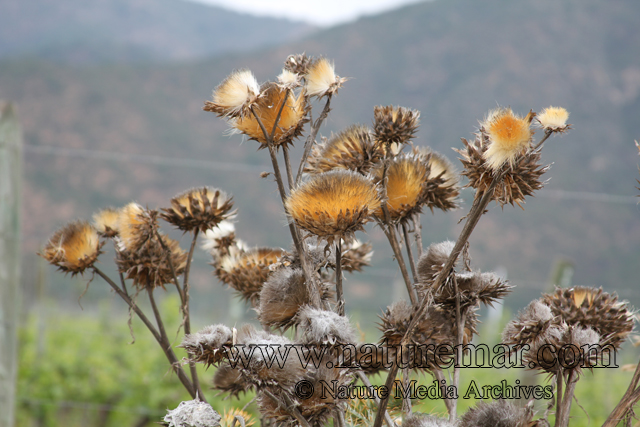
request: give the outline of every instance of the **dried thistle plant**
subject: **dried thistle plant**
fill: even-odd
[[[96,229],[86,221],[75,221],[68,224],[54,233],[39,255],[65,273],[69,273],[73,276],[84,273],[86,269],[92,267],[97,260],[101,252],[101,248],[104,243],[101,243]]]
[[[232,199],[221,190],[209,187],[203,187],[190,189],[171,199],[171,208],[163,208],[163,213],[159,216],[182,231],[191,231],[198,229],[203,232],[216,226],[223,221],[228,220],[234,217],[235,212],[231,210],[233,206]]]

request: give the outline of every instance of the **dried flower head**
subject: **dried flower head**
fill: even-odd
[[[434,366],[434,347],[441,345],[453,346],[457,344],[457,331],[453,311],[448,309],[444,309],[435,305],[431,305],[418,324],[414,333],[410,344],[415,347],[426,345],[424,350],[414,351],[398,348],[414,315],[412,308],[406,301],[400,301],[389,306],[380,318],[379,328],[382,332],[382,337],[380,341],[387,349],[391,360],[399,360],[397,353],[401,351],[402,361],[411,368],[429,370]],[[463,343],[469,343],[476,332],[476,325],[477,321],[474,309],[469,309],[465,318],[463,337]],[[447,356],[453,356],[453,351],[450,355],[442,354],[442,361],[446,361]]]
[[[264,284],[260,293],[259,318],[262,324],[267,326],[286,329],[295,323],[295,317],[301,307],[311,304],[312,300],[307,287],[302,269],[285,267],[275,271]],[[321,285],[322,299],[327,301],[331,294],[327,285]]]
[[[541,189],[544,184],[539,178],[550,169],[550,165],[544,166],[540,165],[540,150],[534,150],[516,158],[513,165],[496,187],[492,198],[503,207],[507,203],[521,206],[526,196],[533,195],[534,191]],[[469,182],[465,187],[476,188],[478,196],[484,193],[493,182],[494,176],[493,170],[489,168],[484,159],[484,155],[489,145],[489,136],[481,130],[476,136],[475,142],[470,143],[462,137],[465,149],[461,150],[455,149],[462,156],[461,161],[464,168],[462,174],[468,178]]]
[[[308,71],[309,65],[313,62],[313,58],[309,57],[305,53],[301,54],[290,55],[287,59],[284,64],[284,68],[289,71],[302,76],[306,75]]]
[[[92,225],[85,221],[78,220],[68,224],[56,231],[39,254],[51,264],[56,266],[62,271],[66,273],[71,273],[73,277],[78,274],[82,274],[86,269],[93,266],[101,252],[100,249],[103,245],[100,241],[97,231]]]
[[[230,124],[238,131],[261,143],[261,148],[265,148],[268,144],[260,122],[270,136],[273,131],[273,143],[276,147],[285,146],[292,143],[294,139],[301,135],[303,127],[306,122],[307,106],[305,98],[301,93],[297,98],[290,89],[284,89],[275,83],[268,83],[262,89],[262,95],[253,107],[256,116],[251,114],[231,120]]]
[[[247,251],[233,252],[228,255],[221,258],[219,263],[216,264],[215,274],[222,282],[230,286],[237,291],[244,300],[251,302],[253,307],[259,307],[259,298],[263,284],[268,278],[271,272],[269,266],[278,261],[278,258],[283,255],[284,251],[278,248],[254,248]]]
[[[531,112],[527,117],[523,118],[513,113],[510,108],[499,108],[490,112],[481,127],[488,136],[490,141],[489,145],[483,156],[489,168],[494,171],[498,170],[503,164],[508,163],[513,166],[516,158],[520,155],[524,154],[529,147],[529,143],[532,136],[532,132],[530,126],[534,113]]]
[[[361,125],[353,125],[334,136],[327,142],[314,146],[312,153],[308,159],[308,163],[304,171],[308,173],[316,174],[337,169],[345,169],[355,171],[365,175],[369,172],[370,169],[384,157],[385,153],[384,145],[374,143],[371,137],[371,133],[368,127]]]
[[[301,84],[301,79],[300,75],[285,68],[279,76],[278,74],[277,81],[281,88],[286,89],[293,89],[299,87]]]
[[[227,362],[222,361],[219,365],[213,379],[213,385],[215,389],[228,394],[231,396],[239,398],[241,393],[245,393],[253,389],[253,385],[246,380],[243,375],[239,365],[234,368]]]
[[[544,109],[536,117],[542,128],[549,131],[556,132],[564,132],[570,129],[570,125],[566,123],[568,119],[569,115],[568,111],[564,108],[560,107],[553,107],[551,106]]]
[[[118,235],[116,240],[119,251],[125,251],[135,252],[151,239],[155,238],[158,228],[157,218],[158,212],[154,210],[148,210],[136,203],[132,202],[120,209],[118,218],[117,227]]]
[[[219,413],[214,410],[209,404],[196,399],[197,400],[185,401],[181,402],[176,409],[168,411],[161,424],[167,427],[215,427],[220,426],[221,417]]]
[[[383,106],[376,106],[374,109],[374,133],[376,142],[389,147],[393,145],[399,147],[409,142],[415,135],[419,126],[420,111],[416,110],[411,110],[405,107]]]
[[[502,335],[502,343],[509,345],[518,345],[531,344],[544,334],[547,329],[551,326],[554,318],[550,308],[539,300],[534,300],[512,320],[505,326]]]
[[[442,269],[450,255],[455,245],[455,243],[451,241],[445,241],[443,242],[431,244],[419,260],[417,268],[419,279],[421,283],[429,283],[433,282]]]
[[[469,272],[454,273],[453,277],[457,283],[461,307],[475,306],[479,303],[489,306],[498,301],[504,299],[513,287],[492,272],[485,272],[473,271]],[[425,286],[433,297],[435,303],[439,304],[445,308],[455,309],[457,298],[454,285],[450,281],[438,289],[433,289],[432,284]],[[418,284],[418,289],[420,292],[422,284]]]
[[[96,229],[98,233],[104,237],[113,237],[117,235],[118,223],[120,213],[119,210],[110,207],[101,210],[93,214],[93,224]]]
[[[516,405],[507,400],[499,399],[489,403],[483,402],[479,402],[476,407],[471,408],[462,416],[459,426],[462,427],[529,427],[535,425],[532,423],[533,413],[532,407],[528,406],[523,408]]]
[[[219,116],[237,117],[249,114],[251,106],[255,105],[260,96],[260,87],[254,75],[248,70],[238,70],[229,75],[213,92],[213,100],[205,102],[204,110],[216,113]]]
[[[166,284],[174,282],[173,271],[177,275],[181,275],[186,268],[187,254],[180,246],[178,242],[164,235],[160,235],[162,242],[167,249],[165,250],[157,238],[151,238],[138,246],[133,250],[116,248],[116,262],[119,272],[125,274],[126,279],[132,279],[134,285],[140,289],[162,287]],[[173,267],[172,272],[170,261]]]
[[[338,90],[346,80],[346,78],[341,78],[335,74],[333,63],[325,58],[319,58],[309,65],[305,76],[306,82],[305,89],[308,96],[316,96],[319,98],[337,93]]]
[[[355,331],[347,318],[332,311],[324,310],[320,310],[307,305],[299,310],[296,321],[303,333],[302,341],[306,344],[328,345],[341,344],[352,344],[356,342]]]
[[[183,231],[191,231],[198,229],[203,232],[214,227],[223,221],[231,218],[235,215],[235,211],[231,211],[233,205],[232,198],[222,191],[218,189],[209,187],[201,187],[188,190],[171,199],[171,207],[162,209],[161,217],[165,220]]]
[[[236,245],[235,225],[231,221],[223,220],[214,227],[205,231],[201,245],[202,249],[208,252],[216,259],[218,259],[229,254],[232,246]]]
[[[441,198],[442,193],[438,191],[439,185],[445,183],[442,178],[430,179],[430,169],[428,161],[423,157],[410,154],[403,154],[391,159],[386,170],[386,185],[387,207],[392,223],[404,222],[409,221],[414,213],[421,212],[424,204],[431,209],[435,207],[447,210],[456,206],[447,197]],[[374,182],[383,183],[385,169],[384,165],[379,165],[373,170]],[[385,220],[382,208],[375,211],[376,217]]]
[[[356,172],[339,170],[315,175],[295,189],[286,201],[286,210],[291,219],[300,227],[325,240],[330,244],[337,238],[343,238],[348,241],[357,230],[362,230],[364,223],[368,222],[370,213],[379,209],[380,200],[377,188],[366,178]]]
[[[356,271],[361,272],[365,266],[369,266],[373,255],[372,243],[368,242],[363,243],[356,239],[354,239],[349,243],[342,245],[342,252],[341,262],[343,271],[351,272]]]
[[[228,347],[234,345],[233,340],[234,333],[231,329],[221,324],[207,326],[196,333],[188,334],[184,337],[179,347],[184,348],[187,352],[191,361],[198,363],[204,363],[207,367],[218,363],[223,360],[224,355],[224,351],[223,347]]]
[[[544,304],[548,305],[554,316],[558,316],[570,326],[576,325],[585,328],[592,328],[603,337],[602,345],[611,344],[617,350],[632,331],[634,324],[634,315],[628,308],[627,303],[618,301],[618,297],[605,292],[600,288],[575,287],[568,289],[558,289],[552,294],[544,294],[541,300]]]
[[[429,179],[438,183],[437,187],[432,189],[433,195],[433,200],[440,209],[446,210],[455,208],[458,204],[458,197],[460,192],[459,181],[459,176],[451,162],[444,156],[428,148],[414,148],[414,153],[421,156],[427,160],[430,170]]]

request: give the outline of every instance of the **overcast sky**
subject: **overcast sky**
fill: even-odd
[[[422,0],[194,0],[242,12],[275,17],[284,17],[292,19],[306,21],[317,25],[328,26],[347,22],[366,14],[374,14],[400,7],[407,4],[416,3]]]

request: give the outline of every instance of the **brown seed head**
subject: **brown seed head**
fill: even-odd
[[[531,344],[541,337],[552,324],[554,317],[549,307],[538,300],[534,300],[512,320],[505,326],[502,335],[502,343],[509,345],[518,345]]]
[[[592,328],[602,336],[602,345],[611,344],[617,350],[632,331],[634,324],[634,315],[628,308],[627,303],[618,301],[618,297],[605,292],[600,288],[575,287],[568,289],[558,289],[552,294],[544,294],[541,301],[549,306],[554,316],[558,316],[570,326],[579,326],[583,328]]]
[[[513,165],[508,171],[501,182],[496,186],[493,199],[502,206],[508,203],[521,206],[526,196],[533,195],[534,191],[541,189],[545,185],[539,178],[550,169],[550,165],[544,166],[540,165],[540,151],[536,149],[516,158]],[[462,156],[461,161],[464,168],[462,174],[468,178],[469,182],[464,186],[475,188],[480,195],[486,191],[494,179],[494,173],[485,162],[483,155],[486,151],[489,143],[488,136],[481,131],[476,137],[475,141],[470,143],[462,137],[465,149],[461,150],[455,149]]]
[[[222,324],[207,326],[196,333],[185,335],[179,347],[184,348],[187,352],[191,361],[198,363],[203,363],[207,366],[214,365],[223,360],[224,356],[224,351],[223,347],[228,347],[233,345],[233,330]]]
[[[462,417],[458,427],[532,427],[537,424],[532,420],[534,414],[533,413],[532,407],[528,406],[523,408],[516,405],[507,400],[499,399],[489,403],[483,402],[479,402],[476,406],[469,409]]]
[[[213,101],[206,101],[204,110],[216,113],[218,116],[235,117],[249,115],[251,106],[255,105],[260,96],[260,88],[258,83],[251,71],[247,70],[238,70],[229,75],[213,92]]]
[[[259,122],[253,114],[249,114],[231,121],[230,123],[237,131],[246,135],[262,144],[260,148],[266,148],[267,140],[260,124],[261,122],[270,136],[275,126],[275,131],[273,135],[273,143],[276,147],[285,146],[301,135],[304,125],[307,121],[306,116],[308,110],[305,96],[300,94],[297,98],[290,89],[285,89],[274,83],[270,83],[263,86],[261,96],[252,109],[260,120]],[[279,113],[286,98],[286,104]]]
[[[304,53],[302,54],[291,55],[285,60],[284,68],[289,71],[297,74],[301,76],[306,76],[309,67],[314,58],[309,57]]]
[[[303,333],[302,342],[306,344],[328,345],[341,344],[354,344],[356,341],[354,328],[351,325],[348,318],[340,315],[332,311],[316,309],[308,305],[299,310],[296,321]]]
[[[162,208],[161,217],[165,220],[183,231],[191,231],[198,229],[203,232],[216,226],[223,221],[234,217],[236,212],[231,210],[233,206],[232,198],[225,193],[218,189],[207,187],[189,189],[188,190],[171,199],[171,208]]]
[[[253,307],[258,307],[260,294],[264,283],[269,277],[271,273],[269,266],[277,261],[284,254],[284,250],[271,248],[254,248],[247,251],[233,252],[222,258],[216,266],[215,274],[221,281],[236,290],[244,300],[250,301]]]
[[[371,181],[356,172],[348,171],[333,171],[313,176],[307,181],[294,190],[286,201],[286,212],[297,225],[331,244],[337,238],[350,239],[357,230],[362,230],[364,223],[368,222],[370,213],[379,209],[380,200],[377,188]]]
[[[227,393],[231,396],[239,398],[241,393],[245,393],[254,388],[249,382],[246,381],[238,364],[234,369],[228,362],[221,362],[214,376],[213,381],[214,389]]]
[[[416,110],[411,110],[404,107],[384,106],[376,106],[374,109],[374,133],[376,142],[389,147],[394,144],[401,145],[408,143],[415,135],[419,126],[420,111]]]
[[[132,279],[135,286],[141,289],[161,287],[165,289],[164,284],[175,283],[169,259],[173,265],[176,275],[182,274],[186,267],[187,253],[180,248],[179,243],[165,235],[159,235],[168,251],[165,251],[157,238],[150,238],[133,250],[117,248],[116,253],[116,264],[120,272],[125,274],[126,279]]]
[[[308,173],[316,174],[337,169],[345,169],[355,171],[365,175],[369,172],[370,169],[384,157],[385,153],[384,145],[374,143],[371,137],[370,129],[362,125],[353,125],[332,137],[328,142],[314,146],[312,154],[308,157],[308,163],[304,171]]]
[[[101,243],[97,232],[95,228],[87,222],[78,220],[70,223],[61,228],[55,232],[39,255],[46,259],[51,264],[57,266],[60,270],[73,276],[83,273],[86,269],[91,267],[96,261],[101,252],[100,249],[104,243]]]

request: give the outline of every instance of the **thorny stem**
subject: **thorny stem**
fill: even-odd
[[[174,353],[167,339],[161,335],[158,331],[134,301],[117,286],[113,281],[94,265],[93,270],[109,284],[114,290],[129,306],[138,316],[147,327],[161,347],[170,363],[172,367],[176,372],[179,379],[192,398],[196,397],[193,385],[180,366]]]
[[[496,186],[502,181],[506,172],[504,171],[497,175],[485,192],[480,197],[477,193],[469,213],[462,231],[457,240],[452,251],[443,268],[436,278],[433,288],[438,289],[444,282],[449,275],[454,264],[465,245],[483,213],[486,207],[492,199]],[[413,334],[418,323],[424,315],[430,303],[429,298],[424,298],[419,307],[414,307],[415,314],[409,325],[400,345],[407,345]],[[382,420],[382,415],[386,409],[390,394],[383,398],[379,407],[373,427],[381,427]],[[385,385],[391,390],[399,367],[397,363],[391,366]]]
[[[339,316],[344,316],[345,312],[345,304],[343,292],[342,279],[342,268],[341,264],[342,262],[341,258],[342,254],[342,243],[340,237],[337,241],[335,248],[336,248],[336,286],[337,308]]]
[[[637,387],[640,380],[640,361],[637,365],[629,386],[622,398],[608,417],[602,427],[615,427],[629,412],[640,399],[640,387]]]
[[[184,330],[185,334],[191,334],[190,319],[189,294],[190,285],[189,280],[189,276],[193,255],[197,240],[199,229],[195,229],[188,256],[183,279],[183,286],[184,300],[183,304],[184,320]],[[190,371],[194,387],[197,391],[199,396],[204,396],[199,380],[196,367],[195,362],[190,361]]]
[[[312,123],[309,135],[305,143],[303,154],[298,170],[296,177],[296,186],[299,184],[302,177],[302,173],[308,157],[322,123],[327,117],[330,110],[331,94],[329,94],[323,110],[320,115],[316,121]]]
[[[373,387],[371,383],[366,375],[363,371],[359,370],[358,369],[357,374],[359,378],[368,389],[372,389]],[[386,423],[388,427],[396,427],[395,423],[394,423],[389,414],[385,409],[384,418]],[[377,405],[381,402],[375,393],[373,395],[374,401]]]
[[[405,222],[402,225],[403,234],[408,257],[409,258],[410,266],[412,272],[414,283],[418,283],[418,279],[417,272],[415,262],[412,252],[411,247],[411,243],[409,238],[409,234]]]
[[[415,213],[412,219],[414,224],[414,235],[418,252],[418,258],[421,258],[423,254],[422,233],[422,227],[419,213]]]
[[[289,226],[290,232],[297,252],[298,252],[302,268],[305,275],[305,281],[308,287],[312,305],[317,308],[321,307],[319,295],[315,281],[315,277],[308,264],[305,251],[304,244],[294,223],[290,221]],[[281,196],[283,207],[286,207],[286,193],[279,167],[273,142],[264,125],[252,105],[251,112],[256,119],[266,139],[279,192]]]

